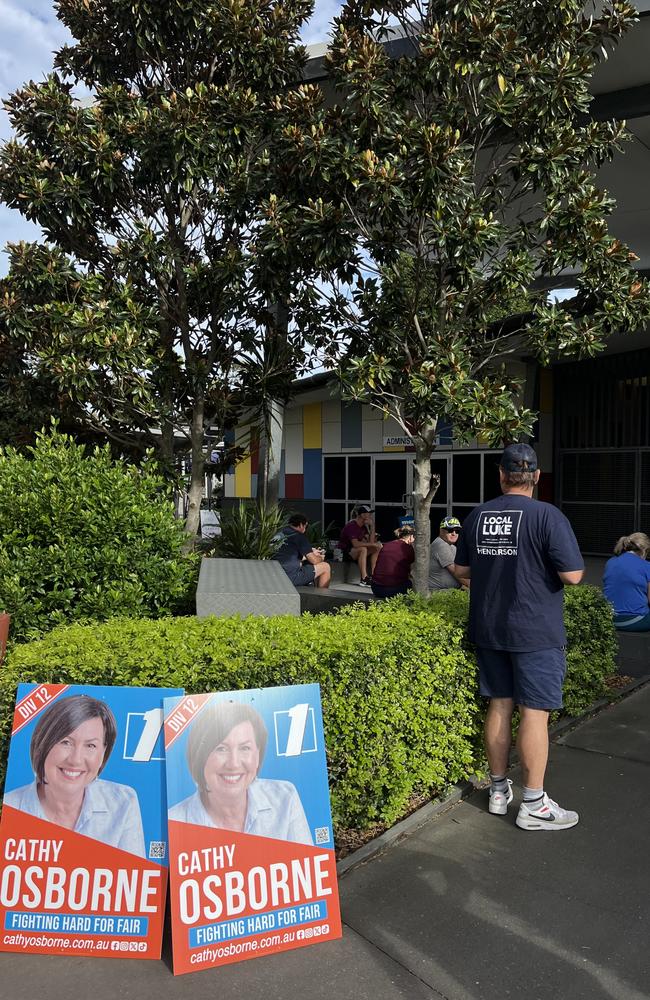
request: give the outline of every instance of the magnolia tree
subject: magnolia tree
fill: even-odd
[[[431,502],[439,483],[429,465],[440,421],[452,424],[456,441],[480,435],[494,446],[530,435],[534,414],[521,404],[520,384],[509,373],[509,359],[528,356],[545,363],[561,355],[592,356],[601,349],[610,333],[633,329],[648,316],[648,287],[633,271],[634,254],[609,232],[606,221],[614,202],[596,183],[595,170],[618,151],[625,137],[624,123],[591,119],[589,85],[592,70],[634,21],[636,11],[626,2],[607,3],[598,17],[586,17],[581,0],[550,4],[516,0],[379,4],[349,0],[335,24],[328,68],[339,98],[290,136],[306,167],[330,187],[305,215],[305,227],[343,213],[358,251],[359,278],[349,295],[335,294],[330,306],[340,325],[344,393],[392,415],[415,446],[416,589],[426,593]],[[545,291],[568,280],[576,292],[567,302],[555,303]]]
[[[299,88],[305,56],[298,33],[312,9],[310,0],[274,3],[269,0],[221,0],[208,4],[195,0],[101,0],[59,0],[54,6],[75,40],[56,54],[53,73],[43,82],[26,84],[5,102],[16,137],[0,151],[0,197],[42,227],[46,242],[10,247],[11,270],[0,295],[0,316],[11,336],[28,347],[31,368],[51,381],[59,395],[79,402],[86,420],[124,446],[154,446],[169,468],[179,436],[188,440],[193,463],[187,531],[195,533],[203,484],[205,428],[215,424],[222,428],[261,399],[283,399],[303,352],[302,331],[315,311],[310,278],[318,274],[336,242],[329,239],[321,253],[317,225],[303,245],[289,238],[303,195],[301,174],[282,162],[279,140],[292,125],[295,104],[303,116],[321,100],[315,88]]]

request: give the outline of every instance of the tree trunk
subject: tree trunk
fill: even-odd
[[[175,472],[174,463],[174,390],[172,373],[177,359],[174,352],[174,329],[162,309],[165,318],[161,320],[160,337],[164,355],[161,367],[161,382],[160,386],[161,408],[160,430],[161,434],[159,454],[166,475],[172,478]],[[162,307],[162,296],[159,300]]]
[[[191,475],[188,499],[188,510],[185,527],[188,537],[188,549],[194,545],[200,522],[200,509],[204,486],[204,467],[205,463],[204,438],[204,405],[203,396],[197,392],[197,397],[195,401],[192,413],[191,438]]]
[[[269,405],[266,420],[266,427],[261,430],[260,455],[257,494],[258,501],[267,505],[277,505],[279,500],[280,485],[281,452],[285,405],[277,400],[272,400]]]
[[[421,433],[413,437],[416,451],[414,466],[415,471],[413,497],[415,536],[415,560],[413,572],[413,580],[415,591],[424,596],[428,596],[429,590],[428,584],[431,534],[430,513],[431,504],[440,483],[439,476],[432,476],[430,461],[435,445],[435,437],[436,421],[432,421]]]

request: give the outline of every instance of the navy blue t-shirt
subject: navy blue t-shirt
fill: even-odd
[[[290,526],[286,526],[281,532],[284,537],[283,543],[280,549],[276,552],[272,558],[281,563],[286,572],[290,573],[300,568],[303,557],[311,553],[313,547],[306,535]]]
[[[566,638],[563,617],[563,585],[557,573],[582,569],[584,565],[573,531],[566,517],[555,506],[515,493],[509,493],[475,508],[465,520],[457,546],[456,565],[471,566],[470,608],[470,639],[480,647],[517,652],[530,651],[565,646]]]

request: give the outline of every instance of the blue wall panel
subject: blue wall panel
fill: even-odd
[[[304,499],[322,499],[322,449],[318,448],[310,448],[303,451]]]

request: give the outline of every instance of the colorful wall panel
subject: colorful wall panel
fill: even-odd
[[[317,499],[318,500],[322,498],[322,448],[305,448],[303,454],[304,499]]]
[[[355,402],[341,404],[341,447],[344,451],[352,449],[361,450],[362,446],[362,407],[361,403]]]
[[[303,445],[304,449],[322,449],[322,411],[321,402],[316,403],[308,404],[303,407]]]

